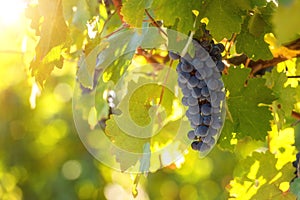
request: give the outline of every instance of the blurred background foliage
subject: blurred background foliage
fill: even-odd
[[[38,39],[30,26],[30,21],[25,18],[23,10],[17,13],[7,13],[0,17],[0,107],[0,199],[7,200],[30,199],[48,200],[53,199],[61,200],[76,199],[130,199],[135,176],[115,171],[101,164],[90,155],[82,144],[78,136],[74,125],[72,113],[72,95],[77,65],[77,56],[81,53],[81,49],[87,35],[86,27],[82,21],[86,21],[97,12],[98,6],[96,1],[85,1],[79,0],[65,1],[66,8],[74,8],[64,11],[66,19],[70,24],[71,36],[74,41],[74,46],[70,46],[71,52],[62,69],[55,69],[46,83],[41,95],[35,100],[39,92],[29,74],[29,66],[32,58],[35,54],[35,49]],[[198,159],[198,153],[190,152],[181,160],[172,165],[153,174],[148,174],[147,178],[142,177],[138,187],[139,194],[136,199],[160,199],[168,200],[175,199],[194,200],[199,199],[203,200],[228,199],[229,181],[233,179],[234,170],[239,158],[245,158],[251,149],[255,149],[258,145],[254,143],[249,143],[245,140],[245,145],[242,150],[237,147],[237,153],[222,151],[217,147],[204,159]],[[104,32],[111,32],[113,28],[120,26],[115,14]],[[15,7],[20,1],[10,1]],[[300,138],[295,138],[298,148]],[[19,18],[10,21],[16,14]],[[103,20],[98,23],[103,26]],[[105,13],[101,18],[106,19]]]

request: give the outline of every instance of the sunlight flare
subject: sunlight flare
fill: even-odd
[[[0,24],[5,25],[10,25],[16,23],[20,18],[26,7],[26,2],[23,0],[5,0],[0,1]]]

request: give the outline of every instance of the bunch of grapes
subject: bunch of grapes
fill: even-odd
[[[172,59],[181,59],[176,69],[178,76],[178,84],[183,93],[182,104],[188,107],[186,114],[191,126],[193,129],[188,132],[188,138],[193,141],[191,142],[192,149],[202,152],[206,152],[211,150],[215,144],[219,134],[223,125],[223,119],[222,117],[225,98],[225,92],[224,85],[221,79],[221,72],[224,70],[225,66],[222,60],[221,54],[224,50],[224,46],[220,43],[215,45],[213,41],[209,42],[207,40],[201,41],[193,40],[193,44],[196,52],[192,58],[188,53],[182,57],[173,52],[168,53]]]
[[[295,179],[300,177],[300,153],[299,151],[296,155],[296,160],[292,163],[295,168],[296,168],[295,175],[296,175],[294,179],[292,181]]]

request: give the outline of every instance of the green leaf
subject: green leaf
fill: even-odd
[[[209,1],[206,1],[206,4],[204,4],[202,9],[203,13],[202,15],[200,11],[201,17],[207,17],[209,21],[207,28],[216,40],[220,41],[224,38],[231,38],[233,33],[239,33],[241,30],[241,25],[243,21],[242,17],[242,13],[240,9],[236,3],[231,1],[232,0],[213,0]]]
[[[37,30],[37,35],[40,35],[40,39],[36,47],[36,56],[32,61],[30,65],[32,76],[34,76],[39,84],[43,86],[45,80],[48,78],[54,67],[62,68],[64,59],[62,55],[64,48],[68,47],[69,31],[64,18],[62,10],[62,4],[60,0],[48,1],[44,0],[40,0],[38,6],[29,8],[28,12],[35,11],[27,16],[32,18],[32,22],[31,26]],[[43,20],[40,19],[43,18]]]
[[[269,33],[273,31],[272,26],[272,21],[271,23],[272,17],[272,16],[277,7],[273,4],[275,3],[269,2],[271,3],[266,4],[262,7],[256,8],[253,9],[254,14],[249,16],[248,26],[249,32],[250,33],[256,37],[258,37],[267,33]],[[265,1],[260,1],[263,2]]]
[[[219,146],[224,149],[232,151],[234,150],[234,145],[231,144],[231,140],[234,139],[234,130],[233,121],[232,123],[230,119],[228,119],[228,115],[227,114],[224,126],[222,130],[222,132],[218,141]]]
[[[200,10],[200,7],[201,1],[193,0],[185,1],[187,0],[153,0],[152,7],[151,7],[154,13],[154,16],[156,20],[163,20],[165,26],[170,26],[177,27],[177,31],[182,32],[180,33],[188,34],[188,32],[194,29],[193,26],[195,18],[195,15],[191,12],[194,10]]]
[[[129,29],[115,34],[107,39],[103,39],[101,43],[97,47],[97,48],[93,53],[88,56],[80,67],[81,75],[82,79],[79,77],[79,81],[87,87],[92,87],[92,82],[93,72],[96,68],[104,71],[103,75],[103,79],[105,82],[112,81],[116,84],[119,79],[125,72],[131,62],[133,56],[135,52],[138,47],[151,48],[159,47],[160,44],[165,41],[159,33],[156,28],[151,28],[147,29]],[[90,64],[85,64],[84,62],[89,62]]]
[[[291,116],[292,111],[296,102],[295,96],[296,94],[296,89],[291,87],[290,85],[286,86],[283,85],[287,82],[287,76],[283,73],[278,73],[277,68],[273,68],[272,72],[267,72],[264,77],[266,80],[266,86],[273,90],[273,94],[276,98],[276,99],[273,103],[272,110],[273,112],[278,114],[279,119],[275,121],[280,129],[283,127],[286,118]]]
[[[231,187],[230,191],[230,195],[235,197],[239,199],[293,199],[294,195],[290,194],[280,190],[280,184],[290,181],[293,177],[293,166],[289,163],[285,165],[280,169],[277,169],[275,166],[278,161],[273,154],[268,151],[264,153],[253,152],[252,155],[241,161],[236,170],[236,174],[234,180],[230,182]]]
[[[274,57],[269,49],[269,45],[264,41],[264,34],[260,34],[264,32],[263,30],[259,31],[254,31],[252,30],[256,28],[251,28],[251,26],[253,26],[256,24],[251,24],[255,22],[248,21],[253,18],[248,17],[244,24],[243,24],[241,33],[236,37],[236,49],[237,53],[243,53],[247,55],[250,58],[255,61],[260,59],[265,60],[271,59]],[[262,23],[261,25],[262,27],[265,22],[260,22],[258,23]],[[249,31],[248,26],[250,26],[251,29]],[[254,33],[255,35],[251,34]]]
[[[272,118],[271,114],[267,106],[262,106],[258,104],[271,104],[275,97],[272,95],[272,91],[265,86],[265,80],[261,78],[250,79],[245,87],[246,80],[250,72],[250,69],[230,68],[228,75],[223,77],[223,80],[226,88],[229,92],[229,96],[227,100],[228,109],[231,116],[234,128],[233,132],[237,133],[237,138],[242,138],[248,135],[255,139],[260,140],[264,140],[267,133],[270,129],[270,121]]]
[[[105,131],[107,135],[111,140],[114,144],[116,146],[121,149],[123,150],[121,151],[117,149],[116,149],[114,153],[116,154],[116,158],[117,162],[119,162],[121,166],[121,170],[125,170],[132,166],[136,164],[136,163],[139,159],[137,155],[132,155],[132,153],[143,153],[144,149],[144,145],[149,142],[149,138],[140,138],[131,136],[121,130],[118,125],[114,119],[114,114],[113,116],[112,114],[110,119],[106,121],[106,126]]]
[[[173,104],[172,99],[174,98],[174,94],[167,88],[162,89],[164,88],[160,85],[159,85],[152,83],[154,84],[146,84],[141,86],[134,91],[131,96],[129,100],[129,111],[130,115],[132,118],[138,125],[143,126],[148,125],[153,117],[159,109],[157,106],[159,106],[160,101],[160,105],[164,107],[164,109],[166,116],[170,115],[172,112],[172,106]],[[163,90],[164,91],[163,98],[161,101],[160,97]],[[131,82],[128,87],[129,89],[134,87],[130,85],[135,83]],[[142,83],[140,81],[138,84]],[[147,91],[147,93],[144,92]],[[150,109],[152,108],[153,110]]]
[[[296,178],[291,184],[291,185],[290,189],[292,193],[293,193],[298,197],[296,198],[300,198],[300,178]]]
[[[282,43],[287,43],[292,41],[300,37],[300,25],[299,21],[300,15],[299,9],[300,11],[300,1],[296,0],[294,0],[293,3],[287,6],[283,4],[279,4],[279,6],[276,12],[274,13],[272,22],[273,22],[275,33],[276,38]]]
[[[86,28],[86,24],[90,18],[91,19],[96,13],[95,12],[97,9],[96,5],[95,7],[88,4],[88,2],[92,2],[95,0],[90,1],[82,0],[78,0],[78,1],[75,6],[76,6],[77,9],[72,18],[72,24],[77,28],[82,31],[84,31]],[[93,8],[95,9],[92,9]]]
[[[123,20],[132,27],[142,27],[142,23],[143,23],[145,9],[146,5],[149,0],[125,0],[127,1],[123,1],[122,10],[121,8],[121,13],[123,17]]]

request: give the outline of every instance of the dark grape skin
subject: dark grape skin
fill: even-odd
[[[196,136],[195,135],[194,130],[192,130],[188,132],[188,138],[191,140],[195,139]]]
[[[295,177],[290,181],[292,182],[297,178],[299,178],[300,170],[300,153],[299,151],[296,155],[296,160],[292,162],[293,167],[297,168],[296,169],[294,173],[295,175]]]
[[[180,59],[180,55],[171,51],[169,51],[169,57],[174,60],[176,60]]]
[[[193,141],[191,145],[193,149],[202,152],[209,150],[215,145],[215,137],[218,133],[222,123],[221,119],[211,117],[221,112],[220,106],[220,102],[224,100],[225,95],[218,94],[225,92],[218,91],[224,87],[223,82],[219,80],[221,76],[221,72],[224,70],[225,66],[222,60],[221,52],[224,51],[224,45],[220,44],[216,44],[212,41],[207,43],[206,49],[208,53],[203,52],[202,50],[195,53],[196,57],[190,59],[188,58],[181,58],[176,70],[180,74],[187,73],[180,77],[178,85],[182,90],[184,96],[182,100],[183,104],[189,107],[186,113],[187,116],[193,129],[188,132],[188,138]],[[203,40],[199,43],[202,47]],[[212,61],[208,60],[210,55]],[[191,63],[190,63],[186,60],[191,60]],[[209,80],[209,89],[207,84]],[[210,106],[212,102],[214,106]]]

